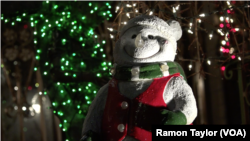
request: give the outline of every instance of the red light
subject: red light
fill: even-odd
[[[26,23],[23,27],[24,29],[28,28],[28,25]]]
[[[228,26],[226,27],[230,28],[230,24],[229,23],[225,25]]]
[[[227,10],[227,13],[231,13],[231,11],[229,10]]]
[[[221,23],[220,26],[222,29],[224,26],[224,24]]]
[[[233,27],[231,30],[232,32],[236,32],[236,31]]]
[[[235,59],[235,55],[232,55],[231,58],[234,59]]]
[[[221,69],[223,71],[225,71],[225,66],[222,66]]]
[[[231,44],[228,42],[226,42],[226,45],[229,46]]]
[[[28,90],[32,90],[32,87],[30,86],[28,86]]]

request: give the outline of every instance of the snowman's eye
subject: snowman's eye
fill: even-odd
[[[154,36],[150,35],[148,35],[149,40],[150,39],[154,39]]]
[[[136,37],[135,33],[133,36],[132,34],[132,39],[136,38]]]

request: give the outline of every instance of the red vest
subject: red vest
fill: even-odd
[[[121,141],[127,136],[131,136],[136,139],[142,141],[152,141],[151,125],[161,124],[163,117],[160,111],[168,108],[164,101],[163,97],[163,93],[166,85],[172,77],[177,77],[181,75],[178,73],[172,75],[160,78],[155,78],[147,90],[142,93],[132,100],[120,94],[118,87],[118,81],[113,78],[109,82],[109,87],[107,99],[103,117],[102,126],[102,141]]]

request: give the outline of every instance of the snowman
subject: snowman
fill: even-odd
[[[197,111],[196,102],[192,90],[185,80],[185,76],[181,67],[174,61],[176,53],[177,43],[176,41],[180,39],[182,32],[181,28],[178,22],[173,20],[165,21],[155,16],[141,15],[129,20],[127,24],[121,29],[119,39],[116,43],[114,51],[114,65],[111,71],[113,77],[108,83],[101,88],[93,101],[83,124],[82,137],[82,141],[92,140],[109,141],[147,141],[152,140],[152,136],[151,125],[191,125],[197,115]]]

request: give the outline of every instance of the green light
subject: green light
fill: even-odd
[[[57,82],[57,85],[60,85],[60,82]]]
[[[65,12],[62,12],[62,15],[65,15]]]
[[[26,16],[26,13],[23,13],[23,16]]]
[[[73,53],[72,56],[76,56],[76,53]]]
[[[56,112],[54,109],[53,113],[55,114]]]
[[[94,10],[97,10],[99,8],[95,7]]]
[[[62,17],[60,20],[61,21],[63,21]]]
[[[54,101],[52,104],[54,107],[56,105]]]
[[[64,102],[61,104],[66,105],[66,103]]]
[[[85,45],[83,42],[82,46],[84,47]]]
[[[80,110],[79,113],[80,115],[82,112],[82,110]]]
[[[46,26],[43,26],[43,29],[46,29]]]
[[[12,26],[15,25],[14,21],[13,23],[12,21]]]
[[[37,19],[35,22],[36,23],[38,23]]]
[[[99,73],[97,73],[97,77],[101,77],[101,74]]]
[[[34,67],[34,71],[37,71],[37,69],[38,68]]]
[[[104,59],[106,56],[105,54],[102,55]]]
[[[45,35],[45,33],[43,33],[42,36],[43,38]]]
[[[82,26],[79,26],[79,29],[82,29]]]
[[[87,17],[83,16],[82,19],[83,20]]]
[[[109,3],[106,3],[106,6],[109,6]]]
[[[101,47],[100,52],[103,52],[103,49]]]
[[[45,91],[44,94],[45,95],[48,93]]]
[[[59,91],[62,93],[63,93],[63,90]]]
[[[75,29],[78,27],[76,26],[72,27]]]
[[[93,91],[94,95],[96,92],[97,91]]]
[[[68,73],[65,73],[66,76],[68,76]]]
[[[110,61],[108,64],[110,67],[112,65]]]
[[[67,12],[68,15],[72,13],[68,12]]]
[[[104,17],[106,14],[107,13],[103,13]]]
[[[97,38],[97,35],[95,35],[95,38]]]
[[[70,103],[71,101],[72,100],[68,100],[67,103]]]
[[[41,58],[38,56],[36,56],[36,59],[39,60]]]
[[[87,101],[87,104],[91,104],[91,101]]]
[[[47,62],[45,64],[47,67],[49,63]]]
[[[35,35],[38,33],[35,31],[34,34]]]
[[[56,5],[55,4],[54,9],[57,9],[58,7],[58,5]]]
[[[41,19],[43,16],[43,14],[40,14]]]
[[[59,127],[62,127],[62,124],[59,124]]]
[[[80,105],[77,105],[78,110],[80,107]]]
[[[72,22],[72,25],[74,25],[74,22]]]
[[[44,32],[44,29],[41,29],[41,32]]]
[[[83,39],[83,37],[81,37],[80,36],[79,41],[82,41]]]
[[[91,15],[94,11],[92,10],[90,11]]]
[[[51,24],[47,25],[50,27],[51,27]]]
[[[33,17],[31,17],[30,20],[33,20]]]
[[[90,82],[88,85],[90,88],[92,86]]]
[[[73,74],[73,77],[76,77],[76,74]]]
[[[1,21],[2,20],[5,18],[1,17]]]
[[[89,100],[89,97],[87,96],[84,97],[86,98],[84,99]]]
[[[56,24],[58,24],[58,21],[56,21]]]
[[[72,32],[75,30],[71,29],[71,33]]]
[[[89,87],[87,86],[84,88],[89,89]]]
[[[61,66],[61,69],[64,70],[64,66]]]
[[[111,9],[111,6],[108,6],[109,9]]]
[[[104,40],[101,42],[104,44],[107,42]]]
[[[62,61],[65,61],[65,58],[62,58]]]
[[[46,3],[49,3],[49,0],[46,0]]]
[[[112,17],[112,14],[109,14],[109,17]]]
[[[97,44],[97,47],[100,47],[100,44]]]
[[[94,54],[97,54],[97,51],[94,51]]]
[[[65,43],[66,41],[66,39],[62,39],[62,42]]]
[[[73,89],[72,88],[72,92],[75,92],[77,90]]]
[[[108,14],[110,14],[110,11],[107,11]]]
[[[89,3],[89,6],[92,6],[92,3]]]
[[[81,62],[81,65],[84,65],[84,62]]]
[[[8,19],[5,19],[5,23],[8,22]]]
[[[78,91],[81,91],[81,88],[79,88]]]
[[[47,75],[47,72],[44,72],[44,75]]]
[[[41,53],[41,50],[39,49],[38,48],[37,53]]]

